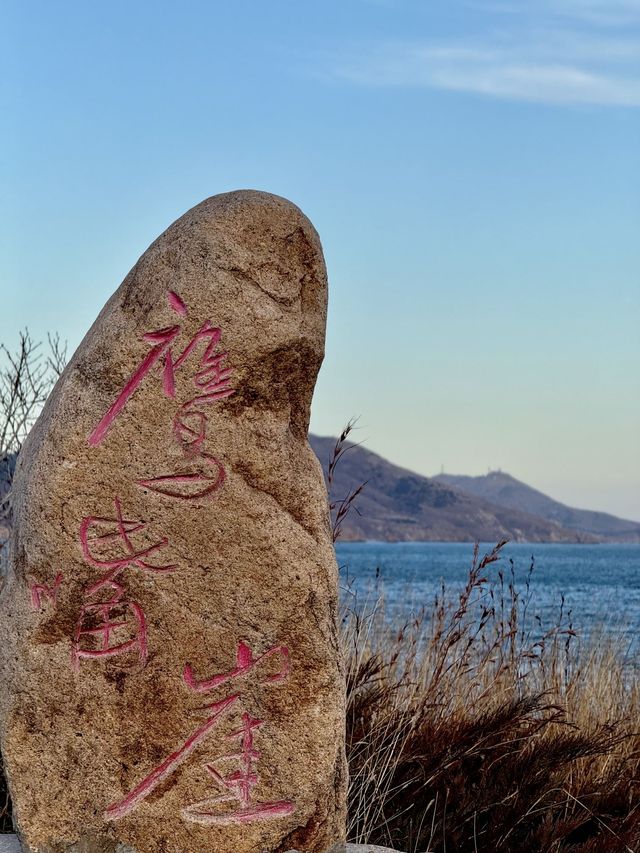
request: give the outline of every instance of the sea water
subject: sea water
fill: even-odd
[[[562,622],[565,628],[570,624],[582,637],[603,629],[619,636],[633,657],[640,655],[640,545],[508,544],[502,551],[500,560],[488,566],[482,574],[499,586],[499,572],[503,575],[506,589],[513,575],[522,606],[528,594],[527,620],[545,630]],[[461,543],[383,543],[379,542],[347,543],[337,542],[336,551],[340,568],[342,597],[347,606],[372,608],[378,600],[384,600],[385,611],[392,618],[407,619],[424,608],[429,609],[444,584],[448,600],[455,603],[467,580],[473,555],[473,545]],[[479,557],[491,550],[492,544],[482,544]]]

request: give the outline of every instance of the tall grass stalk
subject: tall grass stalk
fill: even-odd
[[[476,548],[465,589],[455,596],[443,588],[432,605],[399,627],[386,617],[383,600],[367,611],[359,601],[346,606],[343,621],[348,670],[348,754],[351,777],[349,837],[355,842],[385,844],[410,853],[505,851],[510,853],[640,851],[640,688],[637,672],[630,666],[623,643],[603,633],[581,643],[561,600],[556,625],[547,631],[532,617],[531,568],[521,593],[515,586],[513,567],[489,580],[486,569],[500,558],[504,541],[481,559]]]

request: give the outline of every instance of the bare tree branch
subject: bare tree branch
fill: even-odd
[[[49,347],[49,353],[47,361],[54,384],[56,379],[60,376],[64,369],[68,360],[67,353],[67,341],[61,341],[59,333],[52,334],[48,332],[47,336]]]
[[[33,340],[26,328],[20,332],[17,348],[13,351],[0,342],[0,572],[3,567],[3,557],[11,523],[11,487],[16,459],[25,439],[34,423],[55,382],[64,368],[67,356],[67,342],[61,342],[59,335],[48,335],[48,351],[43,353],[42,344]]]

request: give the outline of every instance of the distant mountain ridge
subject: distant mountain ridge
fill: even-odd
[[[332,491],[333,499],[342,498],[363,482],[368,483],[357,501],[358,512],[352,511],[343,525],[341,538],[349,540],[416,541],[493,541],[504,537],[517,542],[555,542],[578,543],[615,542],[640,542],[640,524],[626,521],[605,514],[571,509],[534,490],[530,490],[553,505],[553,516],[547,504],[540,500],[540,510],[534,513],[526,508],[522,490],[518,491],[518,499],[512,506],[466,490],[445,480],[449,475],[429,478],[395,465],[360,445],[351,445],[336,467]],[[309,440],[325,471],[333,452],[336,439],[310,435]],[[591,514],[598,519],[593,530],[588,527]],[[561,509],[575,526],[567,524],[561,520]],[[499,494],[499,501],[508,501],[508,489]]]
[[[564,527],[602,537],[609,541],[640,541],[640,523],[624,519],[602,512],[578,509],[566,506],[502,471],[491,471],[486,475],[474,477],[470,476],[442,474],[432,478],[438,482],[457,488],[469,494],[488,500],[496,505],[515,508],[559,523]]]

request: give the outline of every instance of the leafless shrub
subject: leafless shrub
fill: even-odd
[[[59,335],[48,335],[48,349],[44,351],[41,343],[34,341],[27,329],[20,332],[17,348],[13,350],[0,342],[0,570],[3,564],[3,557],[11,520],[11,486],[16,459],[24,441],[54,384],[66,364],[66,344],[61,341]]]

